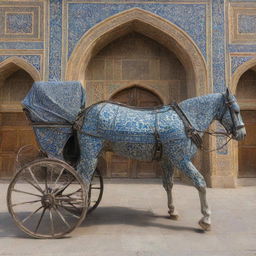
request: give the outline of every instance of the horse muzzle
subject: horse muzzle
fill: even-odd
[[[236,130],[234,137],[235,140],[239,141],[244,139],[246,135],[246,130],[244,126]]]

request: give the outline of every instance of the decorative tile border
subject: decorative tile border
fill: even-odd
[[[225,54],[226,56],[225,49],[225,18],[224,11],[225,7],[224,2],[226,0],[214,0],[212,3],[212,60],[213,88],[214,92],[222,92],[224,91],[226,86],[225,69]]]
[[[232,53],[239,52],[252,52],[252,53],[256,52],[256,44],[251,45],[235,44],[231,44],[229,45],[228,46],[228,50],[230,53],[234,52]]]
[[[43,9],[44,3],[42,2],[28,2],[8,1],[0,2],[0,41],[10,42],[17,41],[42,41],[44,36],[44,31],[43,27],[44,23],[44,7]]]
[[[165,3],[172,3],[176,4],[183,3],[207,3],[211,0],[76,0],[72,2],[83,3],[109,3],[113,4],[128,3],[138,3],[136,4],[145,3],[156,3],[160,4]],[[73,0],[67,0],[71,2]]]
[[[230,43],[236,43],[255,44],[256,42],[256,24],[255,26],[256,18],[256,3],[254,0],[254,4],[252,3],[242,3],[230,4],[229,11],[229,33]]]
[[[50,0],[50,31],[49,52],[49,79],[52,80],[61,80],[61,74],[62,52],[62,0]],[[73,15],[76,16],[75,12]]]
[[[44,49],[44,42],[0,42],[0,49],[30,49],[34,50],[38,49]]]

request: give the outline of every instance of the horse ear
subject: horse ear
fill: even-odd
[[[226,95],[229,96],[230,96],[231,93],[229,88],[227,87],[226,91]]]

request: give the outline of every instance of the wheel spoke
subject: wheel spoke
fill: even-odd
[[[95,189],[100,190],[102,188],[100,187],[91,187],[91,189]]]
[[[60,193],[64,192],[64,191],[75,179],[73,176],[72,179],[67,183],[55,191],[54,194],[56,195]]]
[[[77,202],[81,202],[84,200],[81,198],[74,198],[70,197],[58,196],[60,197],[56,197],[56,199],[66,202],[74,202],[72,201]]]
[[[35,188],[40,192],[43,193],[42,189],[37,186],[29,180],[25,178],[23,179]]]
[[[36,227],[35,232],[36,234],[37,232],[43,217],[46,210],[46,208],[44,208],[39,220],[39,221]]]
[[[38,189],[39,187],[41,191],[44,195],[44,192],[41,188],[39,183],[34,174],[30,167],[26,168],[28,169],[31,176],[35,182],[38,186]]]
[[[56,185],[63,173],[65,169],[66,168],[62,168],[56,180],[55,179],[54,187],[56,187]]]
[[[71,193],[67,194],[61,194],[64,196],[68,196],[68,197],[72,195],[82,191],[80,187],[79,189]]]
[[[45,190],[47,194],[48,192],[48,186],[47,182],[48,176],[48,171],[47,167],[43,168],[45,169]]]
[[[12,206],[12,207],[20,205],[29,204],[39,202],[42,200],[33,200],[35,201],[31,201],[23,202],[10,205]]]
[[[53,184],[53,172],[52,168],[53,169],[51,165],[50,171],[51,169],[50,175],[50,180],[52,186]]]
[[[79,210],[79,208],[72,203],[70,202],[67,203],[77,210]],[[82,207],[83,207],[83,206],[82,205]]]
[[[24,223],[25,222],[30,218],[41,209],[44,207],[42,206],[37,209],[32,213],[25,218],[20,222]]]
[[[57,204],[57,206],[61,207],[71,214],[74,218],[80,219],[80,216],[75,215],[69,208],[60,204]]]
[[[50,208],[49,211],[50,220],[51,224],[51,232],[52,236],[54,236],[54,232],[55,234],[54,229],[53,217],[52,212],[52,208]]]
[[[15,192],[27,194],[39,197],[41,198],[43,196],[36,194],[32,193],[20,190],[14,189],[11,190]]]
[[[66,220],[62,214],[58,209],[57,207],[54,207],[54,209],[63,222],[65,223],[68,228],[71,228],[69,224]]]

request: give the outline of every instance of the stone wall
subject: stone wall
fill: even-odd
[[[23,69],[35,80],[66,79],[74,79],[82,81],[83,85],[88,87],[89,103],[108,97],[121,87],[130,86],[125,80],[138,80],[150,87],[163,96],[164,102],[167,103],[175,93],[170,92],[177,81],[185,87],[174,98],[181,99],[185,95],[190,97],[206,93],[223,91],[228,84],[235,93],[241,76],[248,70],[256,66],[256,31],[255,27],[256,13],[256,4],[254,0],[170,0],[166,1],[138,0],[121,0],[117,1],[103,0],[74,1],[70,0],[38,0],[34,1],[0,1],[0,80],[7,69],[11,72],[16,67]],[[110,65],[106,65],[108,61],[101,50],[110,48],[120,36],[125,36],[130,33],[137,33],[143,35],[148,40],[155,41],[167,49],[170,62],[158,67],[156,61],[151,61],[147,69],[137,62],[141,77],[124,77],[133,73],[125,72],[122,78],[115,79],[121,64],[113,60]],[[237,144],[233,143],[223,150],[213,154],[204,154],[204,162],[207,169],[208,183],[213,186],[235,186],[236,182],[238,161]],[[173,83],[173,77],[155,79],[157,68],[166,74],[171,76],[171,71],[167,70],[167,66],[171,66],[175,61],[181,71],[180,77]],[[104,72],[95,75],[100,76],[105,72],[110,77],[104,77],[104,85],[99,83],[94,87],[94,75],[92,69],[96,70],[95,65]],[[211,148],[224,142],[222,138],[207,138],[206,142]],[[255,98],[246,104],[246,109],[256,109]],[[129,70],[131,64],[123,61],[123,68]],[[186,72],[186,82],[181,78]],[[169,94],[163,89],[169,87]],[[113,69],[109,73],[106,68]],[[106,61],[101,62],[102,58]]]

